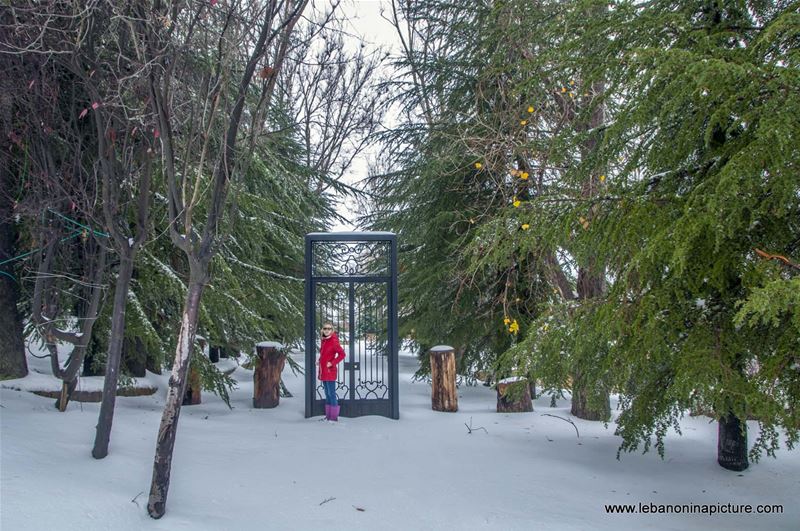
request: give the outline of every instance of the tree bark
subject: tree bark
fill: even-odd
[[[610,416],[610,404],[608,391],[596,385],[591,386],[584,376],[584,369],[576,366],[573,372],[573,386],[571,412],[574,416],[588,420],[607,420]],[[603,264],[598,264],[594,259],[590,259],[587,263],[579,268],[576,288],[579,300],[582,304],[586,301],[603,296],[605,291],[605,268]],[[593,172],[583,184],[582,197],[589,199],[597,195],[600,182],[598,175]],[[595,131],[604,124],[604,109],[603,105],[598,105],[592,113],[587,126],[590,131]],[[590,134],[583,145],[584,156],[590,156],[597,146],[597,134]],[[603,83],[596,83],[591,87],[595,95],[600,95],[604,90]],[[586,223],[592,223],[596,209],[591,208],[585,215]]]
[[[33,299],[31,305],[32,318],[45,340],[45,345],[50,355],[50,363],[53,374],[63,382],[62,392],[55,406],[63,412],[77,383],[79,373],[99,310],[103,292],[101,281],[105,269],[106,255],[106,247],[96,244],[94,254],[90,254],[88,269],[89,284],[88,293],[89,303],[82,321],[80,332],[67,332],[56,327],[51,316],[57,315],[57,302],[52,293],[52,269],[56,243],[51,241],[42,254],[35,283]],[[58,340],[71,343],[73,348],[65,368],[61,368],[56,342]],[[48,312],[46,317],[43,312],[44,308]]]
[[[587,420],[600,420],[605,421],[610,418],[610,401],[608,393],[605,389],[593,387],[587,384],[582,375],[581,371],[576,370],[573,375],[573,384],[571,406],[571,414],[579,418]]]
[[[169,486],[172,456],[183,397],[186,391],[188,371],[194,343],[201,296],[205,286],[205,282],[196,278],[192,273],[182,317],[182,321],[168,392],[166,403],[158,433],[151,486],[148,503],[148,512],[150,516],[157,519],[164,515]]]
[[[13,269],[9,264],[0,265],[0,379],[21,378],[27,375],[28,371],[24,345],[22,321],[17,306],[19,299],[19,291],[16,279],[13,276]],[[13,256],[15,249],[15,232],[11,223],[7,220],[5,208],[0,213],[0,261],[7,260]],[[5,200],[0,196],[0,202]]]
[[[254,384],[253,408],[273,408],[279,405],[281,385],[281,374],[285,364],[286,356],[284,351],[275,347],[271,347],[257,346],[257,359],[255,369],[253,374]]]
[[[458,398],[456,384],[456,369],[454,349],[444,350],[436,350],[442,347],[435,347],[430,352],[430,361],[432,384],[432,409],[436,411],[450,412],[454,412],[458,411]]]
[[[503,381],[499,382],[496,387],[497,393],[497,407],[496,409],[498,413],[525,412],[533,412],[533,407],[530,386],[526,380],[523,380],[518,383],[508,382]],[[523,388],[521,396],[517,397],[516,399],[512,399],[508,396],[509,388],[516,385]]]
[[[22,321],[17,306],[19,299],[19,289],[18,282],[14,276],[14,269],[12,263],[0,264],[0,379],[25,377],[28,371],[25,352]],[[0,263],[13,258],[16,253],[16,232],[13,219],[13,209],[12,196],[16,181],[9,170],[11,161],[8,148],[4,147],[0,151]],[[0,94],[0,119],[2,123],[1,138],[8,139],[11,128],[12,108],[12,96],[8,94]]]
[[[723,468],[734,471],[741,471],[747,469],[749,465],[748,456],[747,425],[743,422],[730,411],[727,416],[720,418],[718,422],[718,464]]]
[[[186,196],[176,169],[176,152],[173,142],[175,127],[171,112],[171,84],[178,57],[168,54],[176,49],[168,45],[170,36],[162,33],[161,25],[157,23],[147,28],[146,43],[147,55],[165,69],[152,68],[149,80],[152,105],[159,125],[163,172],[167,182],[170,229],[170,237],[176,247],[184,251],[190,263],[190,278],[167,399],[158,436],[148,508],[149,515],[156,520],[164,515],[169,483],[172,456],[182,400],[187,386],[187,374],[193,348],[201,296],[209,274],[209,264],[214,255],[230,183],[234,176],[237,159],[236,144],[249,88],[257,67],[262,63],[274,39],[283,33],[289,37],[309,0],[299,0],[295,3],[282,4],[280,10],[274,2],[264,13],[263,24],[247,27],[257,36],[253,44],[238,85],[231,86],[236,95],[227,117],[227,121],[208,188],[208,200],[204,226],[200,228],[193,224],[193,211],[198,204],[196,195]],[[195,182],[194,192],[199,195],[201,179]],[[280,65],[282,58],[273,56],[273,64]],[[155,12],[165,11],[164,6],[157,3]],[[284,20],[278,20],[279,10],[284,12]],[[150,15],[143,8],[143,19]],[[275,21],[279,27],[272,28]]]
[[[202,397],[201,390],[202,386],[200,374],[195,368],[190,367],[189,372],[187,388],[182,401],[182,405],[197,405],[201,403]]]
[[[127,337],[123,343],[122,358],[121,363],[123,371],[127,371],[132,377],[143,378],[146,376],[147,364],[147,353],[145,349],[143,341],[138,337],[131,339]]]
[[[107,455],[113,418],[124,336],[125,318],[128,290],[133,271],[133,262],[130,257],[122,255],[121,259],[118,276],[115,288],[114,305],[112,312],[111,333],[103,390],[103,397],[101,405],[92,455],[96,459],[102,459]]]

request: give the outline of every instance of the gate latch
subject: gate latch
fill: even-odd
[[[344,362],[344,369],[347,370],[354,369],[352,370],[359,371],[360,369],[360,362]]]

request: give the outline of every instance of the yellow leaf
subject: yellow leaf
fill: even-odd
[[[599,178],[600,182],[604,182],[606,178],[606,176],[604,175],[600,175]]]
[[[562,94],[567,92],[567,88],[566,87],[562,87],[561,90],[561,92]]]
[[[518,208],[519,207],[521,203],[518,199],[514,198],[513,202],[513,206],[516,208]]]
[[[520,176],[521,179],[523,180],[527,180],[529,178],[529,174],[526,172],[522,172]]]
[[[482,167],[482,163],[480,162],[476,162],[474,165],[475,168],[477,169],[481,169]]]
[[[569,84],[572,86],[576,85],[575,84],[575,81],[574,80],[570,80]]]
[[[535,109],[534,108],[533,106],[529,106],[527,110],[529,114],[530,113],[533,113]]]
[[[508,317],[505,317],[504,319],[504,323],[505,325],[509,325],[511,321]]]
[[[527,120],[521,120],[520,123],[521,126],[523,126],[527,125]]]
[[[524,230],[528,230],[530,226],[529,224],[525,223],[521,225],[521,229]]]

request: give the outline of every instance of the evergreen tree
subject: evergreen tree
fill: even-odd
[[[789,259],[797,250],[799,209],[796,173],[798,122],[792,118],[800,102],[797,68],[797,5],[791,3],[699,2],[622,3],[605,10],[606,2],[576,2],[564,8],[557,29],[570,36],[549,57],[575,57],[575,66],[587,74],[586,82],[605,82],[610,118],[597,151],[574,169],[575,179],[604,167],[607,173],[599,197],[587,202],[571,198],[558,223],[569,230],[576,256],[593,257],[608,264],[612,281],[609,293],[600,304],[567,321],[567,331],[540,323],[529,338],[531,347],[559,344],[556,336],[566,338],[575,349],[607,344],[608,354],[593,371],[610,378],[623,395],[617,431],[623,438],[622,450],[648,449],[652,435],[661,454],[667,429],[675,426],[688,408],[702,407],[720,421],[719,463],[737,471],[747,466],[746,418],[758,419],[762,427],[750,457],[778,448],[778,427],[785,429],[787,443],[792,446],[798,438],[798,371],[785,369],[796,363],[796,346],[786,333],[795,317],[789,287],[796,282]],[[774,289],[776,305],[766,306],[764,294]],[[783,264],[764,261],[763,255],[783,255]]]

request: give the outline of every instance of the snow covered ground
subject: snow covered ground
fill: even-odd
[[[0,390],[0,527],[4,531],[53,529],[68,530],[299,530],[644,529],[800,529],[800,452],[780,450],[778,459],[765,458],[743,473],[727,472],[716,465],[716,426],[705,417],[684,419],[682,436],[670,435],[664,461],[656,453],[616,456],[619,439],[613,435],[614,426],[571,418],[566,400],[550,409],[548,396],[536,401],[534,413],[496,414],[494,390],[483,387],[460,387],[458,413],[432,412],[429,384],[410,381],[418,362],[411,356],[401,356],[400,421],[374,417],[343,419],[337,425],[304,418],[303,379],[286,369],[284,379],[294,398],[284,398],[275,410],[252,409],[252,372],[237,367],[233,375],[239,382],[229,410],[220,399],[204,392],[202,405],[183,407],[178,431],[166,516],[154,521],[145,513],[156,437],[165,395],[167,375],[154,377],[161,388],[154,396],[118,398],[109,457],[98,461],[90,456],[100,404],[70,403],[67,413],[58,413],[50,399],[6,387]],[[606,504],[641,504],[751,504],[783,504],[783,514],[606,514]],[[546,413],[573,419],[580,431],[580,439],[571,425]]]

